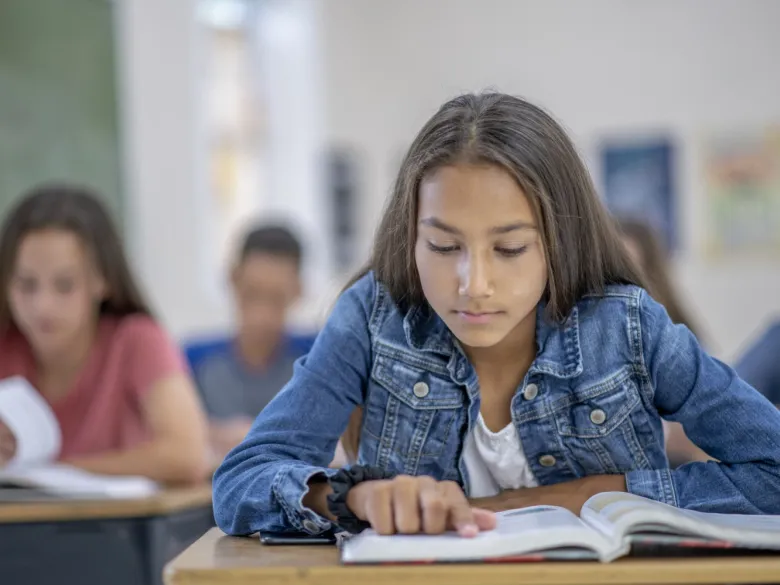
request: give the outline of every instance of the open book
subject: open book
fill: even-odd
[[[16,450],[12,459],[5,465],[0,464],[0,501],[37,499],[43,497],[89,498],[120,498],[125,499],[146,497],[158,491],[159,487],[155,482],[143,477],[107,476],[92,474],[70,466],[55,463],[61,449],[61,431],[55,415],[44,398],[22,376],[0,380],[0,419],[9,429],[16,439]]]
[[[630,553],[633,543],[657,540],[668,544],[675,540],[694,539],[701,544],[755,549],[780,550],[780,516],[759,516],[704,513],[681,509],[631,494],[619,492],[607,492],[592,497],[584,504],[579,517],[566,509],[550,506],[536,506],[497,513],[497,529],[484,532],[473,538],[463,538],[454,533],[439,535],[403,535],[381,536],[370,530],[344,540],[342,547],[342,563],[456,562],[513,560],[537,553],[543,557],[561,559],[590,558],[608,562]]]

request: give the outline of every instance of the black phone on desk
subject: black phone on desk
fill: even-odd
[[[337,541],[334,535],[317,535],[317,536],[298,533],[282,533],[260,532],[260,542],[265,545],[335,545]]]

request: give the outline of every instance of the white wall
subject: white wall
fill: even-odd
[[[118,54],[119,58],[125,186],[132,261],[157,313],[176,335],[188,330],[216,327],[227,321],[227,306],[213,295],[213,288],[205,280],[203,265],[214,261],[210,248],[212,223],[206,220],[213,212],[205,192],[207,180],[204,95],[199,83],[205,68],[202,29],[197,25],[196,0],[127,0],[117,3]]]
[[[364,156],[365,197],[361,202],[361,245],[367,248],[377,218],[392,183],[399,156],[424,121],[445,100],[462,91],[492,88],[525,96],[548,108],[569,128],[589,163],[594,163],[598,138],[606,134],[671,131],[680,146],[681,229],[684,251],[675,264],[681,286],[704,329],[711,351],[724,357],[732,357],[770,313],[780,314],[780,262],[758,261],[708,264],[699,255],[703,192],[696,144],[703,131],[780,122],[780,38],[775,27],[780,20],[780,2],[769,0],[740,0],[627,2],[623,0],[549,1],[509,0],[329,0],[324,11],[325,75],[327,94],[326,139],[360,148]]]
[[[328,306],[340,277],[331,274],[319,169],[322,145],[335,144],[358,149],[364,162],[359,247],[364,254],[403,150],[428,116],[446,99],[461,91],[494,88],[526,96],[550,109],[571,131],[589,161],[594,161],[596,141],[606,134],[672,131],[680,144],[683,252],[676,265],[681,284],[704,326],[714,353],[730,358],[770,313],[780,313],[780,264],[759,261],[708,265],[699,255],[703,192],[698,166],[697,141],[705,130],[780,121],[780,38],[775,29],[780,19],[780,3],[770,0],[664,0],[655,2],[530,0],[293,0],[267,3],[278,23],[261,33],[262,74],[270,79],[270,137],[263,206],[275,212],[299,211],[314,253],[306,271],[310,294],[298,320],[312,323]],[[226,327],[230,319],[229,306],[220,286],[214,250],[213,208],[207,186],[202,69],[205,65],[203,31],[197,20],[196,0],[126,0],[117,3],[126,185],[133,259],[158,311],[176,335]]]
[[[118,2],[117,19],[125,182],[131,259],[155,309],[174,335],[184,337],[223,331],[230,326],[231,312],[227,290],[222,223],[213,194],[209,191],[208,88],[204,86],[209,66],[206,26],[196,0],[125,0]],[[293,326],[303,329],[311,328],[328,306],[317,296],[330,281],[330,249],[322,220],[325,215],[319,176],[321,145],[322,103],[319,75],[317,3],[312,0],[287,0],[265,3],[257,13],[261,19],[254,38],[259,56],[257,72],[269,108],[258,115],[267,130],[258,167],[262,169],[255,205],[247,206],[251,211],[291,221],[301,232],[307,248],[305,279],[308,296],[295,312]]]

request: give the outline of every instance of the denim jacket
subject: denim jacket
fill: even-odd
[[[530,466],[541,486],[597,474],[624,474],[628,491],[672,505],[696,510],[754,514],[780,514],[780,412],[727,366],[706,354],[686,327],[672,324],[664,309],[637,286],[609,286],[602,295],[582,298],[562,325],[545,320],[543,305],[537,311],[537,356],[511,402],[511,414]],[[297,361],[292,379],[258,417],[244,441],[230,453],[214,475],[214,507],[217,524],[228,534],[248,534],[258,531],[298,531],[314,534],[332,529],[329,522],[301,504],[309,479],[334,472],[327,467],[355,406],[365,407],[358,461],[396,472],[459,482],[467,493],[469,483],[461,448],[481,409],[477,374],[442,321],[426,306],[402,312],[371,272],[344,293],[308,355]],[[665,454],[661,418],[683,423],[689,438],[720,462],[691,463],[671,471]]]

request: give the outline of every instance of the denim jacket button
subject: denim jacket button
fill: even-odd
[[[307,519],[303,521],[303,526],[306,531],[314,534],[318,534],[322,531],[317,524],[313,520]]]
[[[530,384],[526,386],[523,392],[523,396],[525,400],[533,400],[538,394],[538,386],[535,384]]]
[[[551,467],[555,465],[556,461],[555,457],[551,455],[547,454],[543,455],[539,458],[539,463],[544,467]]]
[[[419,398],[423,398],[428,395],[429,391],[429,386],[424,382],[417,382],[413,387],[413,392],[415,396]]]
[[[599,425],[603,424],[606,420],[606,414],[603,410],[599,409],[594,409],[590,415],[590,419],[594,424]]]

